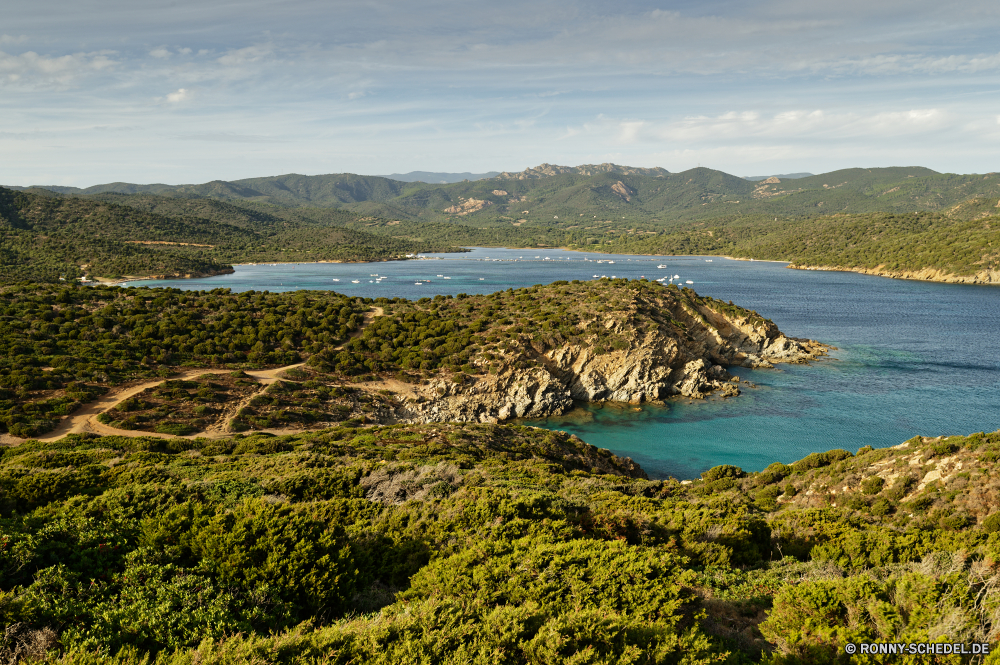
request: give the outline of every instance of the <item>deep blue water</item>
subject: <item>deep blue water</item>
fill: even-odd
[[[355,264],[297,264],[238,266],[235,274],[192,280],[142,282],[133,284],[198,289],[268,290],[331,289],[350,295],[417,298],[439,294],[484,293],[565,279],[591,279],[593,275],[658,278],[676,274],[698,292],[757,310],[790,336],[813,338],[838,347],[831,359],[804,366],[780,366],[773,370],[730,369],[759,386],[729,400],[672,401],[665,406],[585,406],[566,415],[528,423],[575,433],[588,442],[634,458],[654,477],[693,477],[710,466],[726,463],[757,471],[773,461],[792,461],[815,451],[893,446],[915,435],[963,434],[1000,429],[1000,288],[894,280],[849,273],[788,270],[783,263],[734,261],[717,257],[635,257],[548,250],[507,250],[490,248],[428,260]],[[596,264],[597,259],[615,260],[615,264]]]

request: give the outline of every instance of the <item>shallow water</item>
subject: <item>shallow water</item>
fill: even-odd
[[[354,264],[296,264],[237,266],[235,274],[192,280],[151,281],[132,284],[187,289],[271,290],[332,289],[349,295],[417,298],[439,294],[484,293],[565,279],[592,279],[593,275],[656,279],[676,274],[698,292],[757,310],[790,336],[813,338],[838,347],[830,359],[807,366],[781,366],[773,370],[730,369],[733,373],[758,385],[736,398],[672,401],[665,406],[584,405],[566,415],[528,423],[575,433],[588,442],[634,458],[654,477],[691,478],[710,466],[726,463],[757,471],[773,461],[792,461],[818,450],[895,445],[915,435],[963,434],[1000,429],[1000,379],[997,336],[1000,329],[1000,288],[895,280],[849,273],[788,270],[782,263],[736,261],[715,257],[640,257],[547,250],[506,250],[489,248],[427,260]]]

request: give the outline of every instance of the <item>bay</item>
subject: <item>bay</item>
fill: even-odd
[[[290,264],[237,266],[234,274],[187,280],[132,282],[132,286],[275,291],[306,289],[334,290],[351,296],[421,298],[439,294],[478,293],[598,276],[656,279],[676,275],[699,293],[739,304],[770,318],[789,336],[813,338],[838,347],[829,359],[806,366],[781,365],[772,370],[730,369],[733,373],[758,385],[734,399],[672,400],[665,405],[584,405],[563,416],[531,421],[527,424],[568,431],[595,445],[632,457],[653,477],[692,478],[711,466],[726,463],[757,471],[773,461],[789,462],[820,450],[893,446],[915,435],[934,436],[1000,430],[1000,288],[899,280],[850,273],[789,270],[784,263],[739,261],[716,257],[645,257],[549,250],[476,248],[467,253],[430,255],[426,260],[344,264]]]

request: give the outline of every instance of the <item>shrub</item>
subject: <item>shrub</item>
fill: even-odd
[[[337,610],[353,595],[356,571],[350,546],[344,542],[343,532],[335,523],[329,524],[312,518],[286,505],[276,505],[254,498],[240,504],[231,512],[215,517],[201,530],[193,541],[197,553],[224,584],[231,584],[252,592],[265,588],[286,602],[293,603],[300,620],[324,611]]]
[[[987,516],[980,525],[982,530],[987,533],[992,533],[1000,531],[1000,512],[996,512]]]
[[[725,478],[743,478],[746,474],[740,467],[726,464],[713,467],[701,474],[702,479],[708,482],[719,480]]]
[[[879,476],[872,476],[861,482],[861,488],[862,492],[868,495],[874,495],[879,493],[883,488],[885,484],[885,480]]]

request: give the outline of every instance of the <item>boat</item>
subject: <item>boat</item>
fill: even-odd
[[[673,279],[680,279],[679,275],[674,274]]]
[[[332,281],[337,282],[341,281],[337,278],[333,278]]]
[[[667,266],[663,264],[661,264],[656,267],[659,269],[663,269],[667,268]]]
[[[688,280],[684,283],[688,284],[692,284],[695,283],[691,280]]]
[[[360,280],[352,280],[352,284],[353,283],[357,284],[360,283]]]
[[[483,281],[486,279],[481,277],[480,276],[479,281]]]
[[[451,277],[446,276],[444,277],[442,278],[444,279],[451,279]]]
[[[415,285],[422,285],[422,282],[418,282],[420,281],[416,282],[415,281]]]
[[[713,260],[709,259],[710,260],[705,260],[705,262],[713,262]]]

